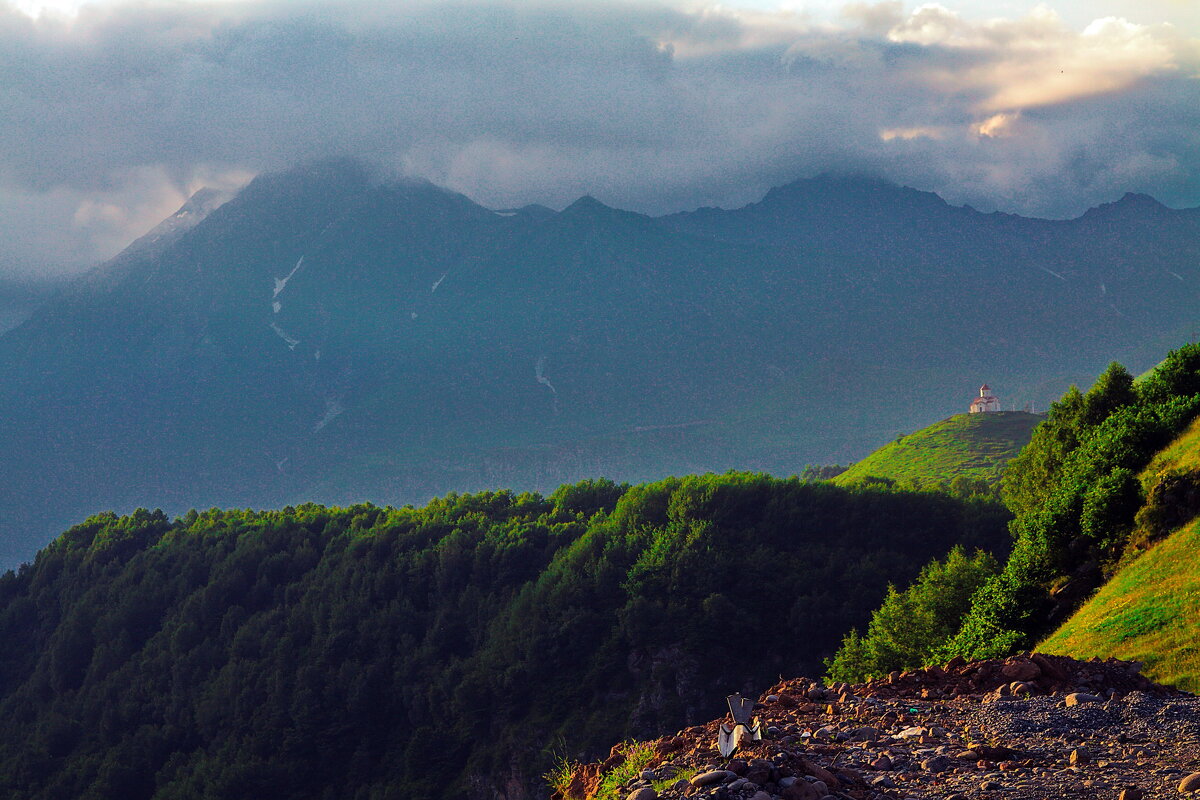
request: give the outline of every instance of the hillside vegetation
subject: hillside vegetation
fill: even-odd
[[[1194,519],[1200,510],[1200,420],[1196,420],[1184,433],[1156,454],[1138,477],[1147,499],[1136,515],[1132,546],[1118,570],[1105,585],[1039,646],[1042,651],[1081,658],[1114,656],[1144,662],[1145,672],[1156,680],[1195,692],[1200,691],[1200,566],[1196,557],[1200,550],[1200,525]]]
[[[880,448],[851,466],[833,481],[841,486],[871,478],[884,478],[915,486],[948,486],[955,483],[963,488],[998,484],[1006,464],[1029,442],[1034,428],[1045,416],[1023,412],[998,412],[977,414],[959,414],[903,437]]]
[[[925,562],[957,546],[1002,548],[1006,511],[995,503],[877,487],[844,488],[744,473],[669,479],[632,488],[600,479],[561,487],[548,497],[504,492],[449,496],[419,508],[302,506],[267,512],[212,510],[171,520],[159,512],[96,516],[64,533],[27,566],[0,581],[0,797],[27,800],[214,798],[486,798],[535,790],[556,756],[594,758],[623,736],[659,734],[720,710],[723,695],[767,685],[783,673],[812,672],[850,625],[862,624],[890,581],[911,579]]]
[[[939,662],[955,656],[984,659],[1031,648],[1065,620],[1123,564],[1133,563],[1057,641],[1098,621],[1104,608],[1116,615],[1087,636],[1100,636],[1085,646],[1129,640],[1156,631],[1169,638],[1173,616],[1188,611],[1189,598],[1161,591],[1160,582],[1186,592],[1191,583],[1183,560],[1179,574],[1169,574],[1172,555],[1180,557],[1188,550],[1188,530],[1140,558],[1136,555],[1193,517],[1200,497],[1200,473],[1192,464],[1200,435],[1194,422],[1200,410],[1200,345],[1190,344],[1173,352],[1149,375],[1136,382],[1120,364],[1111,364],[1086,394],[1073,387],[1053,407],[1022,452],[1007,465],[1003,480],[1004,500],[1016,517],[1009,526],[1015,540],[1012,552],[999,571],[987,577],[984,563],[964,558],[925,570],[919,580],[903,592],[893,591],[873,617],[866,636],[848,634],[838,655],[828,663],[833,677],[856,678],[910,665],[909,661]],[[956,631],[948,635],[945,626],[934,627],[890,661],[881,658],[898,627],[890,608],[903,600],[923,612],[946,600],[929,575],[948,586],[977,585],[966,600],[939,612],[940,618],[956,618]],[[1173,644],[1146,641],[1144,652],[1151,657],[1176,659],[1179,679],[1184,680],[1193,660],[1189,647],[1172,654]],[[1063,645],[1062,653],[1081,655]]]
[[[1145,663],[1144,673],[1156,681],[1195,692],[1200,691],[1200,571],[1196,557],[1200,550],[1200,523],[1193,522],[1139,556],[1122,569],[1056,631],[1037,647],[1043,652],[1080,658],[1115,657]]]

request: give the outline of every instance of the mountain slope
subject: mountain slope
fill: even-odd
[[[1107,582],[1039,646],[1042,650],[1081,658],[1114,656],[1145,663],[1145,672],[1156,680],[1195,692],[1200,690],[1200,574],[1195,555],[1200,547],[1200,502],[1200,421],[1195,422],[1172,443],[1160,451],[1139,476],[1147,498],[1136,519],[1138,524],[1132,536],[1135,546]]]
[[[446,491],[504,487],[541,489],[603,473],[625,481],[732,468],[792,474],[804,464],[854,460],[898,429],[911,429],[960,407],[964,375],[983,374],[1006,388],[1005,402],[1044,404],[1072,376],[1093,374],[1112,357],[1147,363],[1192,320],[1200,292],[1200,210],[1173,211],[1133,196],[1070,221],[1033,220],[950,207],[934,195],[863,179],[821,178],[781,187],[751,206],[654,218],[614,209],[587,197],[558,213],[536,208],[497,213],[429,184],[381,181],[353,163],[327,162],[261,177],[194,225],[127,252],[0,338],[0,564],[14,564],[74,519],[103,508],[265,506],[299,502],[421,502]]]
[[[993,412],[957,415],[889,443],[851,466],[833,480],[840,485],[847,485],[869,477],[886,478],[918,485],[947,484],[960,477],[973,481],[997,482],[1006,464],[1029,440],[1035,427],[1044,416],[1023,412]]]
[[[1136,557],[1119,571],[1090,599],[1057,630],[1038,646],[1039,651],[1083,659],[1115,657],[1144,663],[1144,673],[1157,681],[1193,692],[1200,691],[1200,573],[1196,566],[1196,554],[1200,549],[1200,522],[1192,522]]]

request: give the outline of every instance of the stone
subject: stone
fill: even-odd
[[[758,785],[762,785],[768,782],[771,776],[771,768],[769,765],[765,766],[762,764],[752,764],[745,774],[745,779]]]
[[[721,769],[716,769],[698,774],[691,779],[691,784],[696,787],[701,788],[731,781],[737,777],[733,772]]]
[[[855,730],[850,737],[850,741],[869,742],[876,742],[879,738],[879,732],[875,727],[865,726]]]
[[[772,800],[772,796],[764,791],[760,790],[751,796],[750,800]]]
[[[1181,792],[1192,792],[1200,790],[1200,771],[1189,775],[1180,782],[1178,789]]]
[[[813,777],[825,783],[829,787],[837,788],[840,784],[836,777],[826,769],[815,763],[802,757],[799,762],[799,767],[805,774]]]
[[[836,771],[841,784],[863,784],[864,782],[861,774],[855,769],[848,767],[843,767]]]
[[[943,772],[951,769],[955,766],[953,760],[945,756],[936,756],[926,759],[921,762],[922,769],[931,772]]]
[[[1085,703],[1101,702],[1102,698],[1096,695],[1083,692],[1077,692],[1066,695],[1064,702],[1068,708]]]
[[[874,769],[882,771],[891,770],[893,765],[892,759],[888,755],[883,754],[871,762],[870,766]]]
[[[1091,759],[1089,753],[1085,750],[1081,748],[1076,748],[1070,753],[1069,762],[1073,766],[1090,763]]]
[[[785,800],[820,800],[820,796],[807,781],[798,781],[781,791],[781,797]]]
[[[1020,755],[1019,751],[1011,748],[1000,746],[995,746],[973,745],[970,749],[978,753],[981,759],[995,761],[1017,759]]]
[[[627,800],[657,800],[658,794],[652,787],[644,787],[635,790],[627,796]]]
[[[1031,681],[1041,676],[1042,672],[1041,668],[1035,663],[1025,660],[1020,660],[1004,665],[1001,669],[1002,674],[1011,681],[1020,681],[1022,682]]]
[[[770,703],[775,703],[780,699],[778,695],[774,694],[766,695],[765,702]]]
[[[1118,800],[1144,800],[1144,791],[1137,787],[1127,787],[1121,791]]]
[[[813,732],[812,737],[818,740],[831,740],[835,738],[836,732],[834,728],[830,726],[824,726]]]

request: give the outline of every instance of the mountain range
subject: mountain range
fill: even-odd
[[[68,523],[100,509],[276,506],[303,501],[417,503],[446,492],[498,487],[545,489],[589,475],[636,481],[677,474],[736,468],[795,474],[807,463],[850,460],[924,422],[961,410],[986,379],[1006,405],[1043,405],[1114,358],[1143,367],[1192,329],[1200,279],[1200,209],[1174,210],[1134,193],[1071,220],[1040,220],[951,206],[932,194],[859,177],[820,177],[773,189],[759,202],[734,210],[708,208],[656,218],[612,208],[588,196],[557,212],[538,206],[496,211],[424,182],[380,180],[361,165],[333,160],[259,177],[227,203],[203,193],[153,232],[45,303],[22,324],[0,335],[0,565],[23,561]]]

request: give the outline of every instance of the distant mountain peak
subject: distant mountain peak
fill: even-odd
[[[1158,216],[1171,210],[1154,198],[1144,193],[1126,192],[1119,200],[1102,204],[1090,209],[1082,215],[1084,219],[1101,219]]]
[[[863,175],[846,175],[822,174],[812,178],[800,179],[768,191],[760,204],[766,206],[801,203],[807,205],[851,205],[860,208],[903,205],[913,207],[947,207],[947,203],[938,194],[901,186],[881,178]]]
[[[627,222],[647,219],[642,214],[609,206],[590,195],[584,195],[569,205],[558,215],[558,219],[569,220],[602,221],[609,223]]]
[[[603,203],[591,195],[584,195],[569,205],[563,212],[564,214],[569,213],[598,213],[617,211],[614,208]]]

